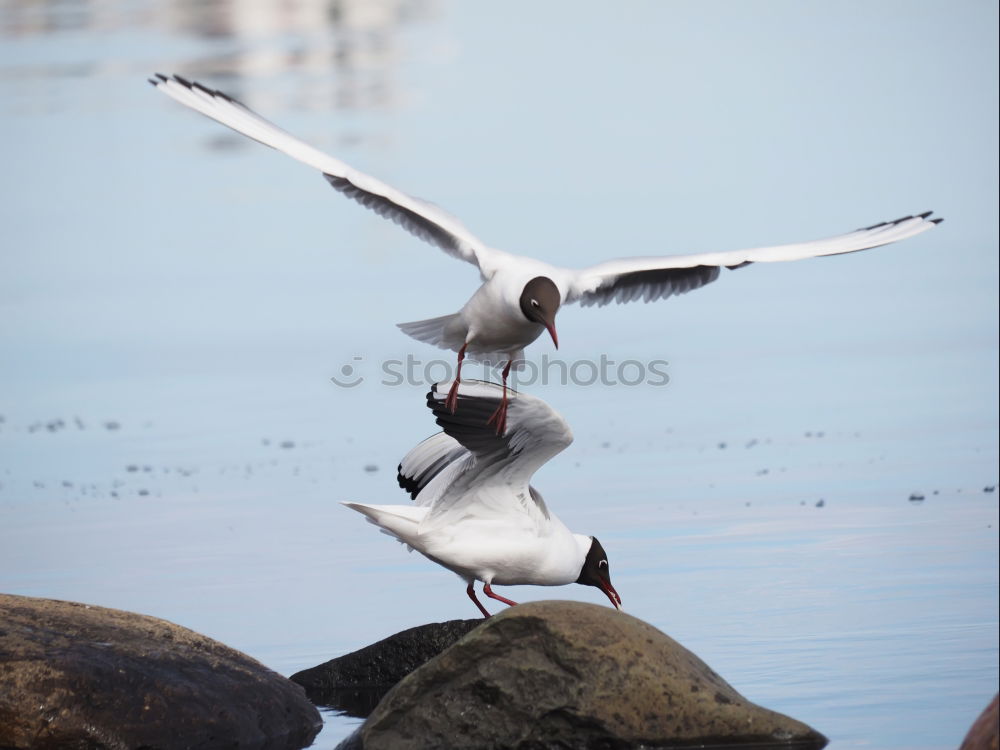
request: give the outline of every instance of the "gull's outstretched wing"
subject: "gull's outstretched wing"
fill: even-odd
[[[411,468],[410,474],[427,475],[421,467],[432,466],[435,474],[427,480],[416,499],[417,505],[431,506],[421,528],[443,525],[465,517],[519,519],[532,528],[544,528],[550,516],[542,496],[530,486],[530,479],[537,469],[572,442],[572,434],[564,419],[542,400],[508,389],[507,429],[501,437],[487,421],[502,399],[503,389],[500,385],[464,379],[459,386],[457,407],[454,414],[444,405],[451,383],[436,383],[427,395],[427,403],[444,432],[429,439],[426,454],[417,446],[403,463]],[[461,454],[449,449],[447,443],[461,448]],[[451,457],[443,466],[433,459]]]
[[[478,239],[457,219],[432,203],[410,196],[312,147],[262,117],[231,97],[176,75],[170,77],[157,73],[150,83],[177,101],[238,132],[320,171],[336,190],[399,225],[414,235],[458,258],[477,265],[485,277],[494,271],[493,261],[497,254]]]
[[[687,292],[715,281],[723,268],[736,269],[752,263],[788,261],[860,251],[912,237],[930,229],[943,220],[938,218],[930,219],[931,211],[914,216],[906,216],[891,222],[884,222],[833,237],[807,242],[724,252],[654,257],[627,258],[609,261],[574,272],[565,302],[579,302],[583,305],[605,305],[613,301],[620,303],[641,300],[647,302]]]
[[[444,431],[475,457],[475,469],[478,476],[491,475],[501,469],[507,481],[527,483],[538,468],[567,447],[573,440],[572,432],[563,418],[542,399],[507,389],[508,403],[506,430],[503,435],[497,435],[494,427],[488,421],[501,402],[504,390],[502,385],[480,381],[464,380],[459,383],[456,408],[453,414],[444,403],[452,383],[436,383],[427,396],[427,403]]]

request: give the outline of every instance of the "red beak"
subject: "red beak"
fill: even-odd
[[[608,597],[615,608],[620,611],[622,610],[621,603],[621,598],[609,581],[601,581],[601,585],[600,587]]]
[[[556,349],[558,349],[558,339],[554,323],[545,323],[546,327],[552,339]]]

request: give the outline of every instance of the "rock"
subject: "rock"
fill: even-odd
[[[201,635],[158,618],[82,604],[0,594],[0,748],[76,748],[95,750],[143,747],[150,750],[181,748],[299,748],[309,744],[321,728],[321,718],[300,687],[243,654]]]
[[[476,627],[485,623],[482,618],[467,620],[454,620],[441,623],[432,623],[405,630],[361,649],[292,675],[290,679],[302,686],[310,700],[319,705],[331,707],[357,717],[367,717],[388,691],[404,677],[447,648]]]
[[[997,694],[972,725],[959,750],[998,750],[998,744],[1000,740],[998,736],[998,697]]]
[[[388,693],[364,724],[338,747],[369,750],[438,747],[489,748],[621,748],[670,746],[754,744],[758,747],[822,748],[827,738],[802,723],[750,703],[693,654],[650,625],[606,607],[569,601],[527,603],[505,610],[409,675]]]

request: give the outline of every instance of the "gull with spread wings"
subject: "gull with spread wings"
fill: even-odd
[[[418,444],[400,461],[398,483],[415,499],[411,505],[371,505],[349,502],[343,504],[361,513],[385,533],[460,576],[467,584],[466,592],[486,618],[491,615],[474,594],[474,582],[482,581],[485,595],[509,605],[517,604],[493,591],[491,586],[524,584],[555,586],[576,583],[599,587],[618,610],[622,600],[611,583],[607,554],[596,537],[572,533],[547,506],[540,493],[529,483],[535,471],[572,442],[572,434],[564,419],[543,400],[495,384],[468,380],[453,388],[447,383],[433,385],[426,401],[443,430]],[[499,436],[486,420],[504,398],[508,404],[508,430]],[[448,403],[453,393],[459,408],[454,411]]]
[[[458,369],[446,402],[449,409],[455,410],[463,358],[493,362],[508,361],[503,373],[504,394],[488,421],[503,435],[507,415],[506,383],[512,363],[523,358],[524,348],[547,331],[558,349],[555,315],[562,305],[577,302],[584,306],[641,300],[648,302],[684,293],[714,281],[723,269],[736,269],[752,263],[787,261],[859,251],[906,239],[928,230],[941,221],[927,212],[876,224],[825,239],[745,250],[616,259],[581,269],[564,268],[489,247],[469,231],[459,220],[431,203],[406,194],[305,143],[223,93],[177,76],[156,75],[149,82],[172,98],[234,130],[320,171],[334,189],[455,257],[477,266],[483,283],[457,313],[398,325],[414,339],[458,353]]]

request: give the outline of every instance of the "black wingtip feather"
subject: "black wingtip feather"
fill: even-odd
[[[876,224],[865,227],[863,227],[855,231],[870,231],[887,225],[889,223],[884,221]]]
[[[936,218],[931,220],[931,224],[932,223],[936,225],[942,223],[944,220],[944,218]]]
[[[400,463],[397,468],[397,480],[399,487],[409,494],[411,499],[415,499],[419,493],[421,488],[419,484],[413,478],[403,475],[402,470],[402,464]]]

